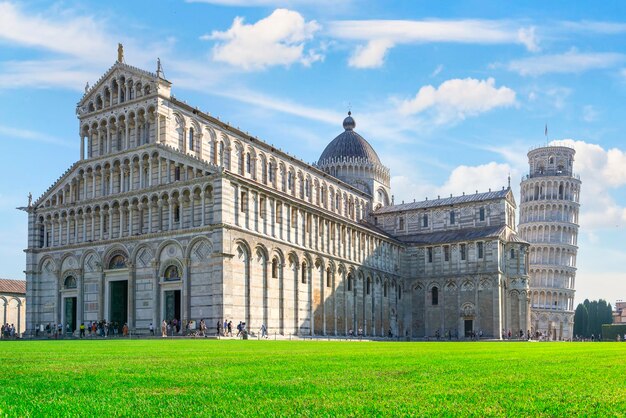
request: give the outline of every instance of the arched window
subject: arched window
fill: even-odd
[[[559,199],[563,199],[563,194],[564,188],[563,190],[563,185],[562,183],[559,187]]]
[[[67,289],[73,289],[77,288],[77,282],[75,277],[73,276],[68,276],[64,281],[64,288]]]
[[[398,286],[398,300],[401,300],[402,296],[402,290],[401,286]]]
[[[330,287],[332,286],[331,273],[330,267],[329,266],[326,270],[326,287]]]
[[[174,222],[179,222],[180,220],[180,209],[178,204],[175,204],[174,207]]]
[[[307,266],[305,262],[303,262],[302,265],[301,277],[301,281],[302,283],[306,283],[307,282],[306,277],[306,270]]]
[[[515,258],[515,250],[512,248],[510,251],[510,258],[513,259]]]
[[[188,140],[189,148],[190,150],[194,150],[195,149],[194,136],[194,131],[193,127],[190,127],[189,129]]]
[[[268,170],[267,168],[269,181],[271,183],[275,182],[274,181],[274,166],[272,162],[269,162],[268,165]]]
[[[108,269],[121,269],[126,268],[126,258],[122,255],[118,254],[111,258],[110,263],[109,261]]]
[[[247,152],[246,155],[246,163],[245,161],[246,167],[246,171],[249,175],[251,172],[251,157],[249,152]]]
[[[224,164],[224,144],[225,143],[221,142],[219,144],[219,157],[218,164],[221,166],[225,165]]]
[[[178,267],[174,265],[168,266],[164,273],[164,277],[165,281],[175,281],[180,280],[180,273]]]
[[[352,276],[350,273],[348,276],[348,280],[347,285],[348,289],[346,290],[351,291],[353,286],[352,281]]]
[[[388,284],[386,283],[384,283],[383,288],[383,296],[386,297],[387,297],[388,288]]]
[[[275,257],[272,261],[272,278],[278,278],[278,261]]]
[[[371,280],[368,276],[366,284],[366,294],[369,295],[371,290]]]
[[[437,287],[433,287],[431,290],[431,304],[434,305],[438,305],[438,289]]]
[[[287,187],[289,191],[293,191],[293,176],[292,172],[289,172],[287,178]]]

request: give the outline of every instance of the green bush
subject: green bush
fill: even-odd
[[[621,335],[620,336],[622,340],[626,332],[626,324],[603,324],[602,327],[602,337],[604,341],[617,341],[617,335]]]

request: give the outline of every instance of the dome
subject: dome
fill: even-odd
[[[355,158],[364,160],[371,163],[381,164],[380,160],[373,148],[364,138],[354,131],[356,124],[354,120],[351,116],[351,112],[348,112],[348,116],[343,121],[344,132],[337,136],[334,140],[330,142],[321,155],[318,161],[318,165],[322,165],[330,161],[342,160],[346,158]]]

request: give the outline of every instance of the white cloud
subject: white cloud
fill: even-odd
[[[453,79],[445,81],[438,88],[428,85],[421,88],[413,99],[403,101],[399,105],[400,113],[407,115],[420,113],[430,109],[434,110],[436,114],[435,121],[440,124],[455,120],[459,120],[500,107],[506,107],[515,105],[516,93],[511,89],[504,86],[496,88],[494,79],[479,80],[470,78],[464,79]]]
[[[382,66],[387,52],[394,45],[391,41],[379,39],[380,40],[373,40],[369,42],[364,46],[358,46],[353,54],[349,59],[349,66],[357,68],[377,68]]]
[[[599,114],[598,113],[594,106],[590,105],[585,105],[582,110],[583,116],[583,120],[586,122],[593,122],[597,120]]]
[[[435,77],[441,73],[443,71],[444,67],[442,64],[439,64],[433,71],[430,75],[430,77]]]
[[[306,22],[302,15],[297,12],[284,9],[277,9],[269,16],[253,24],[245,24],[242,17],[235,18],[232,27],[224,32],[214,31],[209,35],[203,35],[201,39],[218,41],[213,50],[214,60],[228,63],[246,70],[261,69],[271,66],[279,65],[288,66],[298,62],[306,66],[323,58],[321,54],[311,49],[305,52],[304,48],[306,41],[309,41],[320,28],[316,21]]]
[[[20,128],[16,128],[0,124],[0,136],[5,140],[11,141],[15,139],[22,140],[32,141],[49,144],[58,145],[76,150],[77,145],[72,143],[49,135],[44,133]]]
[[[626,207],[620,205],[613,196],[616,192],[622,195],[626,192],[626,152],[617,148],[606,149],[599,145],[577,140],[567,139],[560,141],[552,141],[550,145],[564,145],[574,148],[576,152],[574,166],[574,171],[579,174],[582,182],[580,198],[581,203],[580,216],[581,231],[592,232],[599,229],[613,228],[618,227],[624,228],[626,224]]]
[[[571,50],[562,54],[535,56],[509,62],[507,66],[508,70],[516,72],[523,76],[537,76],[549,73],[579,73],[596,69],[604,69],[614,67],[625,60],[625,55],[618,53],[581,53],[575,50]]]
[[[106,60],[107,52],[113,53],[116,43],[106,35],[101,23],[88,16],[71,17],[55,16],[53,20],[50,16],[35,15],[28,15],[13,4],[6,2],[0,4],[0,38],[15,44],[58,52],[93,61],[99,61]]]
[[[424,20],[420,21],[398,20],[348,20],[331,22],[329,26],[329,34],[340,39],[365,42],[367,44],[358,46],[349,60],[351,66],[359,68],[366,68],[381,67],[387,52],[396,45],[401,44],[444,42],[475,44],[517,44],[524,45],[528,51],[538,51],[538,42],[534,27],[521,27],[513,22],[507,21],[472,20]]]
[[[585,34],[593,33],[598,34],[607,34],[605,35],[620,34],[626,32],[626,24],[621,22],[592,21],[585,20],[581,21],[565,21],[560,23],[560,25],[563,29],[581,32]]]
[[[28,60],[26,61],[12,61],[0,63],[0,89],[8,89],[28,87],[42,88],[59,87],[65,88],[77,91],[83,91],[83,86],[80,81],[93,80],[97,79],[102,70],[95,67],[87,66],[75,60]]]
[[[489,190],[499,190],[503,187],[507,187],[509,174],[518,174],[508,164],[490,162],[485,164],[474,166],[461,165],[453,169],[449,176],[443,184],[437,184],[420,181],[416,181],[415,176],[403,173],[399,173],[393,176],[391,181],[392,189],[396,198],[395,202],[418,200],[442,198],[449,197],[450,195],[459,196],[463,194],[469,194],[485,192]]]
[[[171,39],[161,40],[157,43],[138,42],[133,39],[113,39],[112,35],[113,31],[107,26],[105,20],[98,20],[90,16],[77,15],[72,9],[65,9],[61,12],[55,8],[34,14],[9,2],[0,2],[0,42],[28,51],[31,58],[24,60],[0,61],[0,89],[28,87],[42,88],[57,87],[68,88],[81,91],[85,82],[96,80],[102,73],[103,66],[111,65],[117,57],[117,43],[122,40],[127,56],[132,56],[133,65],[141,66],[154,65],[155,56],[165,57],[174,44]],[[45,58],[39,58],[39,51],[46,53]]]

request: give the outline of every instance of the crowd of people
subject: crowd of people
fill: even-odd
[[[6,323],[7,324],[3,324],[0,328],[0,338],[14,338],[18,337],[17,333],[18,333],[14,324],[10,324]]]
[[[99,321],[91,321],[79,324],[78,338],[95,337],[100,337],[105,338],[123,336],[129,336],[130,330],[127,323],[110,322],[105,320]],[[62,323],[57,324],[50,323],[35,326],[35,337],[61,338],[65,336],[74,336],[75,331],[68,322],[64,327]]]

